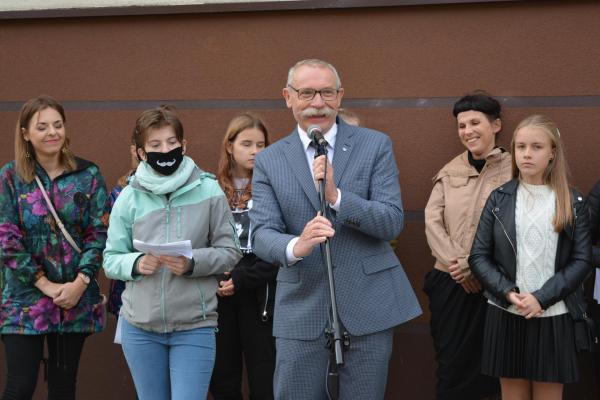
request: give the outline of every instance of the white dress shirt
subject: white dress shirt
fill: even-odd
[[[297,130],[304,149],[309,168],[314,180],[313,167],[314,157],[316,149],[311,144],[311,140],[306,132],[298,125]],[[333,158],[338,127],[337,124],[333,124],[331,128],[323,135],[328,144],[327,147],[327,156],[329,163],[332,163]],[[302,259],[294,256],[293,249],[296,243],[299,239],[299,237],[294,237],[288,244],[286,248],[286,256],[288,265],[292,265]],[[341,200],[341,192],[338,187],[337,192],[337,198],[335,204],[329,204],[331,209],[338,212]]]

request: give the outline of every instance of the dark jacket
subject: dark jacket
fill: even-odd
[[[506,295],[511,290],[518,290],[516,283],[516,238],[515,211],[518,180],[511,180],[491,193],[481,217],[469,259],[472,270],[483,286],[485,296],[497,304],[505,308],[509,306]],[[591,269],[591,244],[589,228],[589,215],[581,194],[572,189],[574,221],[559,233],[555,263],[555,274],[539,289],[532,293],[544,310],[563,299],[573,318],[580,318],[585,308],[582,283]]]
[[[104,180],[98,167],[88,161],[76,157],[76,168],[51,179],[41,165],[36,163],[35,172],[40,179],[60,219],[82,252],[76,252],[68,242],[53,217],[35,180],[29,183],[22,180],[17,173],[14,160],[0,169],[0,262],[3,266],[0,271],[3,276],[0,291],[3,295],[0,307],[0,334],[8,334],[89,333],[101,331],[104,325],[104,309],[96,276],[102,262],[102,251],[105,245],[108,213],[105,207],[107,196]],[[92,279],[76,306],[68,310],[61,308],[34,286],[36,277],[42,273],[51,282],[59,283],[72,282],[80,271]]]
[[[590,215],[590,225],[591,239],[593,247],[593,265],[600,268],[600,247],[598,246],[600,239],[600,181],[598,181],[591,190],[587,199],[587,205]]]
[[[595,275],[598,267],[600,267],[600,208],[600,181],[598,181],[591,190],[586,201],[590,216],[590,229],[592,246],[592,265],[597,268],[592,268],[592,272],[584,285],[585,295],[589,305],[597,307],[598,303],[593,299],[593,295],[595,283]]]
[[[256,302],[258,312],[262,321],[271,320],[273,315],[276,284],[276,278],[279,268],[258,258],[255,254],[244,254],[244,256],[231,272],[233,282],[235,290],[234,296],[243,294],[254,297]]]

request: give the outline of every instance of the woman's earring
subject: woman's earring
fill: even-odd
[[[29,149],[26,149],[25,156],[27,159],[31,158],[30,154],[28,150]]]

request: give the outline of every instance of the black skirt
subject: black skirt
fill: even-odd
[[[483,331],[487,306],[487,300],[480,294],[467,294],[462,287],[454,281],[448,273],[434,269],[426,275],[424,290],[429,297],[429,307],[431,312],[430,327],[435,349],[437,366],[436,375],[436,400],[477,400],[500,392],[498,379],[483,375],[481,371],[481,354],[483,339]]]
[[[519,315],[513,314],[499,307],[489,304],[487,312],[484,333],[484,341],[482,357],[482,372],[487,375],[505,378],[517,378],[543,382],[571,383],[578,381],[577,355],[574,338],[573,321],[569,313],[551,317],[533,318],[528,320]]]

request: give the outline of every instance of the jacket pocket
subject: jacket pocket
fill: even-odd
[[[392,251],[366,257],[362,259],[363,272],[368,275],[376,273],[385,270],[400,266],[400,262]]]
[[[280,268],[278,273],[277,276],[277,282],[298,283],[300,279],[299,280],[299,275],[298,266],[291,266],[293,267],[284,268]]]

